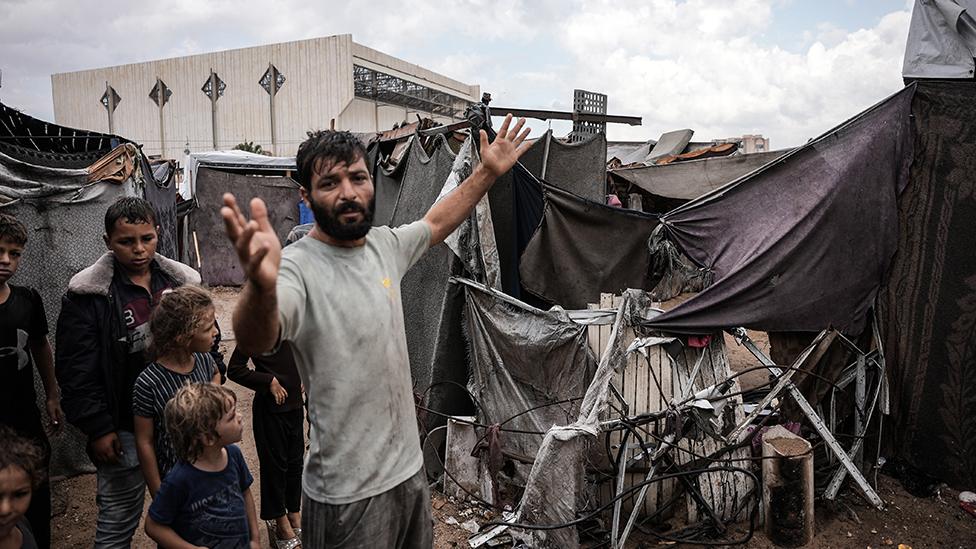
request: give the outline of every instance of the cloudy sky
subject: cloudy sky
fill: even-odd
[[[694,128],[696,141],[758,132],[770,137],[774,148],[801,144],[901,88],[901,67],[913,0],[610,0],[475,0],[342,2],[297,0],[166,0],[109,4],[87,0],[0,0],[0,100],[37,117],[53,120],[50,75],[55,73],[350,32],[355,41],[491,91],[496,105],[527,108],[570,109],[574,87],[609,94],[609,113],[643,116],[643,126],[609,125],[610,140],[644,140],[676,128]],[[568,131],[567,123],[552,123],[558,136]]]

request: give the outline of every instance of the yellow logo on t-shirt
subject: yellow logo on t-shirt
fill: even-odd
[[[390,278],[389,277],[385,277],[382,281],[382,285],[387,289],[391,288],[392,284],[392,282]]]

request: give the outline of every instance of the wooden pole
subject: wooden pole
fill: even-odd
[[[763,434],[763,507],[765,519],[765,532],[770,541],[778,546],[791,547],[801,547],[811,542],[814,536],[813,473],[813,458],[812,447],[809,442],[780,426],[775,426]]]

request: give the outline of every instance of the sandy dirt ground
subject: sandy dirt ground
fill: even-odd
[[[846,489],[835,505],[817,505],[817,533],[811,548],[873,548],[898,547],[901,543],[913,548],[976,548],[976,519],[962,511],[956,503],[957,493],[945,488],[938,497],[916,498],[908,494],[897,481],[879,475],[879,493],[886,503],[886,510],[874,510],[850,489]],[[82,475],[54,484],[53,546],[59,548],[90,547],[93,541],[95,518],[95,475]],[[450,499],[434,491],[432,495],[432,509],[435,525],[435,549],[468,547],[467,539],[471,534],[461,526],[472,519],[481,526],[497,516],[483,509]],[[241,447],[249,467],[256,480],[251,490],[259,503],[258,466],[251,428],[251,392],[233,383],[227,383],[238,395],[240,409],[245,421],[244,437]],[[214,292],[218,317],[223,333],[223,344],[228,357],[235,344],[230,315],[238,290],[230,288],[216,288]],[[737,370],[756,365],[755,358],[727,336],[726,341],[733,369]],[[692,545],[677,545],[637,533],[628,543],[628,547],[643,548]],[[775,547],[759,531],[744,547],[765,549]],[[132,546],[140,549],[156,547],[140,528]],[[766,374],[743,375],[743,386],[748,387],[764,383]],[[768,341],[764,333],[752,332],[750,336],[768,353]],[[747,530],[747,525],[735,525],[730,534],[740,538]],[[266,529],[261,527],[262,546],[269,547]]]

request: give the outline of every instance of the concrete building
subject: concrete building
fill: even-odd
[[[416,114],[443,122],[459,120],[468,104],[480,100],[480,87],[452,79],[354,42],[350,34],[319,38],[52,75],[55,121],[61,125],[117,134],[143,144],[145,153],[173,158],[182,155],[185,148],[195,151],[229,149],[243,142],[252,142],[277,155],[293,155],[309,130],[333,127],[358,132],[384,131],[399,122],[416,120]]]

